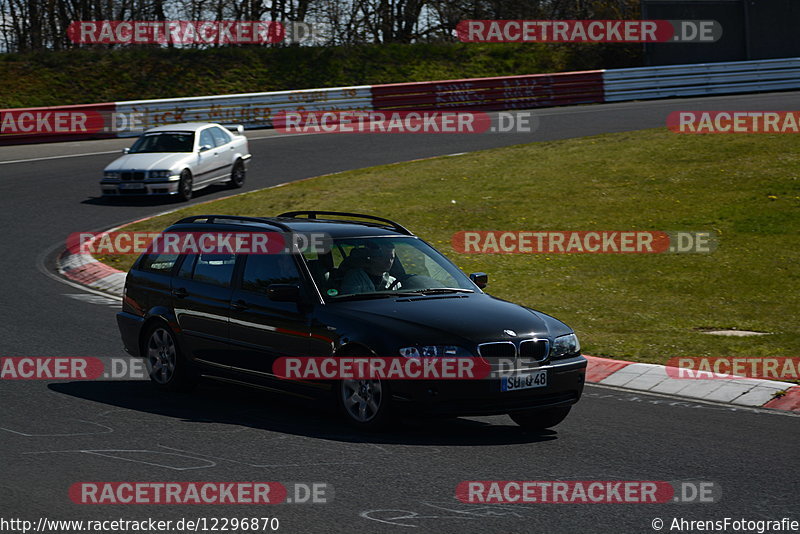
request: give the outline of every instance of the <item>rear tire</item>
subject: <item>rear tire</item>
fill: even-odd
[[[185,357],[179,347],[174,334],[166,324],[159,322],[152,325],[145,333],[143,347],[143,355],[145,359],[145,366],[151,381],[157,388],[166,391],[176,391],[187,392],[192,390],[197,385],[198,375],[192,365]]]
[[[541,410],[526,410],[509,414],[512,420],[520,426],[526,429],[535,430],[544,430],[556,426],[566,418],[572,407],[560,407],[558,408],[552,408]]]
[[[186,201],[191,200],[193,193],[193,180],[191,172],[187,169],[184,169],[180,174],[180,178],[178,186],[178,195],[181,200]]]
[[[238,160],[232,165],[231,176],[229,183],[229,187],[234,188],[241,188],[244,184],[246,176],[246,172],[244,164],[242,160]]]

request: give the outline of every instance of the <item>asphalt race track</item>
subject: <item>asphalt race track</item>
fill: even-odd
[[[281,532],[328,533],[653,532],[653,518],[718,519],[779,519],[798,512],[800,420],[796,415],[703,403],[590,386],[566,422],[546,434],[522,432],[507,416],[410,422],[397,431],[376,435],[355,433],[313,405],[293,405],[284,398],[209,382],[192,394],[156,394],[146,381],[98,382],[20,381],[0,382],[0,516],[27,519],[127,519],[199,517],[278,517]],[[4,233],[0,267],[2,356],[124,356],[114,318],[118,301],[81,290],[55,279],[53,258],[70,232],[97,230],[180,206],[151,200],[108,203],[98,198],[101,171],[131,139],[0,148],[0,216]],[[669,111],[706,109],[775,110],[796,109],[800,92],[616,104],[538,110],[539,130],[531,134],[434,135],[284,135],[265,130],[248,132],[252,154],[245,191],[342,170],[515,144],[664,126]],[[489,506],[462,504],[453,498],[457,483],[469,480],[606,480],[713,481],[723,489],[720,501],[712,504],[540,504]],[[271,507],[224,506],[94,506],[73,504],[68,497],[68,487],[78,481],[246,481],[328,483],[328,504],[282,504]],[[221,186],[198,193],[192,202],[201,202],[231,194]],[[57,156],[107,152],[76,157]]]

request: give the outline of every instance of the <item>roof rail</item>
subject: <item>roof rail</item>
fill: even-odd
[[[332,215],[346,217],[355,217],[385,223],[382,225],[391,227],[401,233],[407,235],[414,235],[413,233],[401,225],[395,222],[385,218],[369,215],[345,212],[327,211],[310,211],[302,210],[300,211],[293,211],[282,213],[277,217],[296,218],[300,215],[304,215],[311,219],[317,219],[319,215]]]
[[[293,231],[289,226],[282,223],[264,218],[233,215],[194,215],[182,219],[174,223],[175,224],[193,223],[204,219],[209,224],[214,224],[217,219],[226,219],[247,222],[251,222],[271,225],[288,232]]]

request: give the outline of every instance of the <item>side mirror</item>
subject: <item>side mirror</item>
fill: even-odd
[[[298,302],[300,299],[300,287],[296,284],[272,284],[267,287],[266,292],[269,299],[278,302]]]
[[[130,150],[130,148],[126,148],[128,147],[124,148],[120,151],[124,154],[128,154]]]
[[[206,145],[208,144],[200,146],[199,151],[200,152],[202,152],[210,150],[212,148],[214,148],[210,145]]]
[[[483,272],[469,273],[469,277],[480,289],[484,289],[488,284],[488,274]]]

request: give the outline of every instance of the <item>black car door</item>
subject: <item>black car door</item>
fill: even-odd
[[[230,350],[229,361],[235,366],[247,371],[251,375],[271,379],[274,360],[282,356],[304,357],[309,355],[309,305],[303,301],[302,280],[296,261],[291,254],[252,254],[242,257],[244,263],[239,281],[233,291],[230,303]],[[272,300],[267,294],[267,287],[273,284],[298,284],[301,288],[301,302],[280,302]]]
[[[227,365],[226,354],[228,348],[229,308],[232,289],[231,283],[236,257],[232,254],[200,254],[186,256],[172,282],[172,293],[174,310],[185,343],[196,359],[218,366]]]

